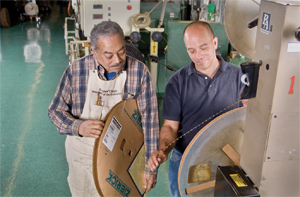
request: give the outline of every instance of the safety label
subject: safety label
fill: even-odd
[[[236,184],[238,187],[244,187],[248,186],[243,179],[239,174],[230,174],[230,176]]]
[[[157,54],[157,42],[153,41],[152,42],[152,46],[153,44],[152,49],[152,54],[155,54],[153,55]]]
[[[115,117],[114,115],[110,123],[106,133],[102,142],[110,151],[112,151],[117,140],[119,135],[122,128],[122,126]]]
[[[287,48],[287,52],[290,53],[300,53],[300,42],[289,42]]]

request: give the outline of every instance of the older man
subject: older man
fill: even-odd
[[[73,196],[98,196],[94,183],[92,173],[92,156],[94,144],[94,140],[100,136],[104,126],[103,119],[109,110],[117,103],[123,100],[130,99],[137,99],[139,110],[141,114],[143,128],[145,139],[146,155],[146,159],[150,157],[151,152],[158,149],[158,141],[159,131],[157,102],[156,93],[152,83],[150,74],[145,64],[132,57],[126,55],[126,49],[123,31],[117,23],[110,21],[105,21],[95,26],[91,32],[91,41],[93,54],[74,61],[65,71],[58,86],[52,102],[48,109],[49,116],[61,134],[67,135],[65,144],[67,160],[69,165],[69,173],[68,180],[70,189]],[[148,191],[155,186],[156,180],[156,172],[151,172],[146,164],[144,173],[145,185]],[[114,91],[114,94],[101,94],[106,91]]]

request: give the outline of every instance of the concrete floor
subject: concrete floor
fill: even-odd
[[[1,38],[0,43],[0,88],[1,92],[0,103],[0,175],[1,179],[0,186],[0,196],[70,196],[67,180],[68,169],[64,147],[65,136],[59,134],[47,115],[47,109],[53,97],[56,88],[62,74],[68,64],[68,57],[65,53],[63,24],[64,18],[67,14],[67,8],[54,5],[51,13],[43,15],[41,26],[38,29],[34,21],[27,21],[24,23],[15,25],[9,28],[0,28],[0,34]],[[170,196],[167,173],[168,169],[168,161],[159,167],[158,182],[155,189],[149,192],[148,196]]]

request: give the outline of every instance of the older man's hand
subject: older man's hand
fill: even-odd
[[[87,137],[98,138],[102,132],[104,127],[104,123],[102,121],[98,120],[86,120],[82,122],[79,127],[79,134],[84,137]]]

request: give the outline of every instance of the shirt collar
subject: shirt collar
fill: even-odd
[[[219,69],[219,71],[224,72],[228,70],[229,68],[229,63],[224,60],[220,55],[217,55],[217,57],[221,62]]]

